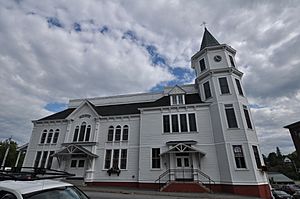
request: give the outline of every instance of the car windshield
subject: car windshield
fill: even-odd
[[[24,199],[42,199],[40,198],[47,199],[88,199],[88,198],[85,194],[75,187],[60,187],[62,188],[58,188],[47,190],[31,193],[23,195]]]
[[[273,191],[278,195],[288,195],[286,192],[282,191]]]

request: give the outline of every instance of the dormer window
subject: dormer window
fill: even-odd
[[[184,94],[179,94],[181,95],[173,95],[169,96],[171,97],[171,105],[176,105],[185,104]]]

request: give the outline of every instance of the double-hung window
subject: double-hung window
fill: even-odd
[[[173,95],[169,96],[171,97],[171,105],[177,105],[184,104],[185,103],[184,98],[184,94],[176,94],[178,95]]]
[[[237,122],[234,109],[233,104],[225,104],[225,111],[227,120],[228,128],[238,128]]]
[[[233,57],[230,55],[229,54],[229,58],[230,60],[231,66],[235,67],[235,65]]]
[[[163,133],[170,133],[189,132],[197,132],[196,117],[195,113],[178,113],[180,114],[163,115]]]
[[[172,123],[172,132],[179,132],[179,128],[178,117],[177,115],[171,115]]]
[[[238,88],[238,91],[241,96],[244,96],[243,92],[240,81],[237,79],[235,79],[237,88]]]
[[[212,96],[211,93],[209,82],[210,81],[208,81],[204,83],[203,86],[204,90],[205,98],[206,99],[210,98]]]
[[[56,129],[54,135],[53,139],[53,143],[56,144],[58,140],[59,134],[59,129]]]
[[[234,159],[235,157],[236,168],[246,168],[246,164],[245,159],[243,152],[242,147],[241,145],[233,145]]]
[[[41,157],[42,152],[41,151],[37,151],[36,157],[34,162],[34,166],[36,169],[39,165],[39,164]]]
[[[107,149],[106,152],[104,164],[104,169],[117,168],[122,169],[126,169],[127,167],[127,149]]]
[[[166,133],[170,133],[170,119],[169,115],[163,115],[163,132]]]
[[[47,144],[51,143],[53,134],[53,130],[51,129],[48,134],[47,139],[47,143],[46,141]]]
[[[41,137],[40,143],[43,144],[45,143],[46,138],[47,134],[47,130],[44,130]]]
[[[199,61],[200,69],[201,72],[205,70],[206,68],[204,58]]]
[[[249,112],[247,108],[247,106],[243,105],[243,108],[246,121],[247,125],[247,126],[249,129],[253,129],[252,124],[250,118]]]
[[[258,147],[253,145],[253,147],[252,145],[254,155],[256,162],[257,168],[261,168],[262,164],[261,165],[261,160],[259,154]]]
[[[115,141],[120,141],[121,139],[121,127],[119,124],[116,128],[115,137]]]
[[[159,169],[161,164],[160,161],[160,148],[152,148],[152,168],[155,169]]]
[[[221,93],[222,94],[229,94],[230,93],[228,84],[227,79],[226,77],[221,77],[223,78],[219,78],[219,82]]]

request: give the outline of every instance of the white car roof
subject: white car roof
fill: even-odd
[[[20,193],[21,194],[25,194],[34,192],[39,191],[55,188],[69,186],[73,186],[71,184],[59,181],[51,180],[43,180],[23,181],[18,181],[10,180],[6,180],[4,181],[0,181],[0,190],[2,189],[15,191]]]

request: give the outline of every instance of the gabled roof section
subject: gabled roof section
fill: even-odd
[[[38,121],[51,120],[58,120],[67,118],[75,109],[76,108],[70,108],[65,110],[64,110],[60,112],[47,116],[38,120]]]
[[[95,111],[96,106],[93,105],[90,101],[86,100],[84,100],[81,104],[81,105],[76,108],[71,114],[67,116],[67,119],[72,117],[77,112],[85,105],[87,105],[92,111],[96,116],[99,116],[96,110]]]
[[[185,94],[186,92],[184,89],[177,85],[175,85],[169,92],[168,94],[170,95],[181,94]]]
[[[132,103],[124,104],[108,105],[100,106],[96,106],[86,100],[85,103],[87,103],[96,111],[99,116],[108,116],[125,115],[140,114],[140,112],[139,108],[144,108],[159,107],[170,106],[170,101],[169,96],[164,96],[152,102]],[[70,108],[65,110],[46,117],[39,120],[38,121],[52,120],[67,119],[70,115],[71,113],[75,112],[75,108],[74,108]],[[198,93],[193,93],[195,94],[186,94],[185,99],[185,104],[196,104],[203,103]],[[79,107],[76,108],[77,110]]]
[[[66,147],[67,148],[62,149],[54,154],[53,155],[53,156],[57,156],[72,155],[86,155],[90,157],[98,157],[98,155],[94,154],[88,150],[83,147],[79,145],[73,144],[70,145]]]
[[[187,145],[183,143],[180,143],[176,144],[176,145],[172,147],[168,150],[160,154],[160,156],[164,155],[168,153],[199,153],[203,156],[205,156],[205,153],[194,147]]]
[[[220,44],[209,31],[205,28],[204,34],[202,40],[201,44],[200,51],[202,50],[206,47],[215,46],[220,45]]]

